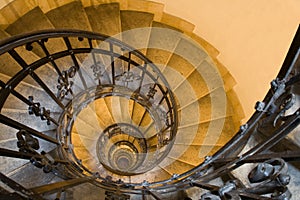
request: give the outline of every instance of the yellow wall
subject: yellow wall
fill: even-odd
[[[220,51],[219,59],[233,75],[237,82],[236,91],[244,108],[246,120],[250,117],[254,110],[255,101],[262,100],[268,89],[270,81],[275,78],[282,64],[287,52],[292,39],[300,21],[300,0],[199,0],[154,0],[165,4],[165,11],[169,13],[180,17],[196,25],[195,32],[209,42]]]

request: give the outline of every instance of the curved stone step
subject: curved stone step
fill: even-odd
[[[10,36],[6,31],[0,28],[0,41],[4,39],[11,37]]]
[[[119,3],[120,7],[120,9],[125,10],[127,9],[127,4],[128,0],[81,0],[83,6],[86,7],[97,6],[103,4]]]
[[[1,155],[0,160],[0,169],[1,173],[8,174],[21,167],[24,165],[26,165],[29,161],[21,159],[12,158],[8,157],[2,157]]]
[[[150,27],[154,17],[154,15],[150,13],[136,11],[124,10],[126,11],[121,11],[120,15],[122,32],[122,40],[123,42],[140,51],[144,54],[146,53],[146,50],[150,34],[150,29],[147,27]]]
[[[191,165],[188,161],[186,162],[178,159],[174,159],[170,157],[167,157],[158,165],[163,167],[162,168],[170,174],[172,175],[177,174],[181,174],[188,171],[193,168],[195,167],[195,165]],[[164,164],[167,163],[169,164]]]
[[[120,8],[118,3],[108,3],[110,4],[105,4],[95,5],[87,7],[85,7],[85,11],[87,15],[91,25],[93,31],[96,32],[107,35],[112,36],[113,36],[120,33],[121,31],[120,12]]]
[[[164,5],[161,3],[152,1],[136,0],[127,0],[127,10],[140,11],[146,12],[154,14],[154,20],[156,21],[160,21],[162,17],[164,8]],[[123,8],[122,10],[124,10]]]
[[[51,122],[50,125],[47,125],[47,121],[41,119],[33,114],[34,115],[29,115],[28,112],[28,110],[10,109],[3,108],[1,112],[1,114],[10,118],[16,121],[34,129],[41,132],[55,129],[58,127],[57,126]],[[50,117],[54,119],[54,120],[58,120],[60,114],[58,113],[50,113]],[[43,104],[40,105],[43,106]]]
[[[0,23],[2,26],[2,28],[6,28],[9,25],[13,23],[17,20],[22,16],[28,12],[36,7],[35,1],[33,0],[24,1],[20,0],[15,0],[13,1],[7,2],[7,5],[2,8],[1,7],[0,14],[1,18]]]
[[[177,28],[183,31],[184,31],[184,33],[188,35],[192,33],[195,27],[196,26],[187,21],[182,19],[182,18],[177,17],[167,13],[163,13],[162,18],[160,22],[161,22],[170,26],[172,26]]]
[[[49,19],[55,28],[67,28],[83,30],[90,31],[92,30],[91,26],[89,23],[88,18],[82,5],[81,2],[77,1],[73,1],[73,2],[63,5],[52,10],[46,13],[47,18]]]
[[[88,123],[83,119],[79,117],[77,117],[74,123],[72,128],[72,132],[79,133],[77,134],[82,135],[90,139],[95,141],[95,143],[98,139],[98,138],[102,132],[103,131],[98,124],[98,121],[97,124],[90,124]]]
[[[183,126],[189,124],[193,124],[195,117],[197,117],[198,122],[210,121],[216,119],[227,116],[227,108],[229,108],[229,103],[228,103],[226,95],[223,89],[224,88],[217,88],[210,93],[204,96],[189,102],[188,104],[184,105],[183,105],[177,110],[181,112],[182,113],[183,112],[190,113],[190,120],[186,120],[181,123],[180,126]],[[193,113],[193,110],[197,110],[200,112],[198,113]]]
[[[51,22],[55,28],[77,29],[80,30],[88,31],[92,31],[92,27],[91,26],[87,15],[80,1],[74,1],[56,8],[50,11],[45,14],[47,17]],[[82,46],[82,42],[78,41],[75,37],[71,42],[72,48],[80,47]],[[82,62],[85,58],[84,54],[75,56]]]
[[[84,108],[83,108],[80,112],[76,117],[76,121],[77,120],[79,119],[93,127],[96,130],[103,131],[106,127],[107,126],[106,123],[108,122],[103,122],[103,120],[99,119],[97,113],[106,115],[105,114],[101,112],[106,109],[104,108],[100,111],[96,109],[100,109],[95,106],[95,102],[93,102],[89,104]]]
[[[48,109],[49,109],[53,112],[61,112],[61,110],[51,98],[42,88],[29,84],[25,82],[21,82],[14,90],[16,91],[24,97],[28,99],[30,95],[34,97],[34,103],[40,103],[44,105],[42,106]],[[3,107],[4,108],[19,109],[24,110],[28,109],[29,106],[12,94],[10,94],[7,99]],[[9,80],[11,78],[0,73],[0,79],[5,82]]]
[[[73,128],[71,137],[73,148],[86,148],[86,146],[90,146],[94,144],[95,142],[93,138],[86,137],[86,136],[81,134],[80,136],[75,128],[74,130]]]
[[[197,124],[192,124],[185,126],[179,127],[178,129],[179,133],[177,134],[175,144],[186,145],[216,145],[221,146],[223,145],[233,137],[236,131],[235,124],[231,116],[229,116],[229,117],[217,119],[210,121]],[[218,126],[222,126],[222,130],[216,130],[213,128]],[[190,135],[183,134],[187,132],[193,133],[195,134],[188,134]]]
[[[146,56],[155,64],[159,67],[162,72],[165,66],[168,62],[171,57],[173,52],[174,52],[176,47],[182,36],[182,32],[179,30],[173,27],[154,21],[153,21],[149,40],[147,48],[147,52]]]
[[[106,101],[102,98],[101,99],[97,99],[94,103],[94,109],[96,113],[100,124],[103,124],[103,127],[106,127],[114,123],[114,119],[111,114],[111,107],[108,106],[112,104],[109,104],[107,105]]]
[[[139,175],[131,176],[131,181],[134,183],[139,183],[145,181],[149,182],[153,182],[165,180],[170,178],[171,176],[167,171],[163,170],[158,166],[143,174]]]
[[[35,8],[31,10],[22,16],[18,16],[20,17],[14,22],[7,27],[6,30],[9,34],[14,35],[31,32],[37,30],[49,29],[53,29],[54,27],[39,7],[35,7]]]

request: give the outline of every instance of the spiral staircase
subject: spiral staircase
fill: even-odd
[[[275,121],[276,129],[267,129],[275,132],[280,129],[278,121],[282,120],[281,104],[275,102],[279,96],[282,100],[295,98],[281,92],[274,98],[269,95],[257,108],[258,115],[253,117],[247,124],[239,126],[244,113],[233,89],[235,81],[227,70],[217,59],[218,51],[204,40],[193,33],[193,25],[179,18],[163,12],[163,5],[155,2],[136,0],[80,0],[41,0],[33,1],[14,0],[0,10],[0,39],[1,115],[1,181],[0,190],[4,199],[174,199],[185,199],[202,195],[202,199],[217,199],[216,190],[222,199],[236,199],[226,190],[233,189],[225,182],[234,178],[231,170],[238,168],[245,159],[249,162],[267,160],[268,156],[255,158],[256,153],[262,153],[259,147],[250,149],[258,143],[251,133],[258,132],[270,137],[263,126],[253,128],[261,118],[270,119],[265,110],[272,105],[265,102],[274,101],[272,113],[281,114]],[[290,66],[294,69],[283,72],[290,76],[291,70],[296,78],[289,82],[293,91],[297,91],[297,77],[299,73],[299,58],[296,63]],[[267,166],[282,166],[270,179],[275,180],[286,166],[282,159],[267,162]],[[263,196],[242,189],[239,195],[252,199],[259,199]],[[297,140],[298,134],[285,139],[292,144],[289,146],[298,149]],[[271,83],[278,89],[281,82],[277,81]],[[278,198],[288,194],[280,190]],[[299,123],[299,114],[294,114],[296,122]],[[272,138],[266,142],[266,151],[272,147],[267,147]],[[236,157],[241,152],[247,152],[242,156]],[[289,155],[280,157],[291,159]],[[280,189],[286,189],[286,183]]]

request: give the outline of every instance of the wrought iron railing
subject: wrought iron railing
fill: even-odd
[[[300,108],[295,107],[295,102],[299,101],[300,75],[300,28],[296,35],[282,67],[276,79],[271,82],[271,87],[263,101],[257,103],[255,112],[246,124],[242,125],[234,137],[212,157],[207,157],[203,163],[189,171],[182,174],[174,175],[167,180],[151,183],[146,181],[138,183],[129,183],[108,179],[84,166],[74,151],[72,140],[72,128],[78,115],[92,101],[103,98],[125,97],[144,109],[144,116],[146,112],[154,119],[144,131],[149,131],[152,123],[157,127],[151,136],[133,145],[132,149],[136,152],[141,151],[141,159],[132,169],[136,170],[147,158],[147,148],[154,147],[158,150],[163,147],[167,147],[162,151],[154,162],[150,162],[149,166],[152,166],[161,161],[169,150],[176,133],[177,122],[176,115],[176,103],[165,79],[154,65],[143,55],[117,40],[93,33],[78,31],[51,31],[39,32],[23,36],[14,37],[5,41],[0,44],[0,55],[8,54],[22,68],[14,73],[10,72],[11,78],[1,81],[0,105],[1,111],[0,122],[17,130],[18,145],[19,151],[0,148],[1,155],[30,160],[35,166],[43,168],[45,172],[55,170],[61,166],[66,166],[70,180],[51,184],[46,188],[42,186],[29,189],[23,188],[1,173],[1,181],[19,193],[5,195],[12,195],[35,198],[41,198],[40,194],[61,192],[60,187],[65,189],[87,182],[94,184],[108,191],[108,195],[113,196],[115,192],[124,199],[128,198],[128,194],[150,195],[156,199],[163,199],[162,194],[169,193],[194,187],[200,188],[204,191],[201,199],[276,199],[289,198],[290,194],[287,188],[289,181],[285,162],[300,160],[300,151],[297,145],[290,149],[284,149],[284,152],[274,152],[272,148],[281,142],[287,140],[286,136],[300,124]],[[58,129],[57,136],[50,136],[23,123],[4,115],[6,102],[11,99],[12,95],[24,104],[30,115],[34,115],[42,120]],[[53,112],[42,105],[46,102],[37,101],[38,97],[31,95],[27,98],[17,89],[21,81],[33,84],[43,90],[52,101],[51,105],[56,104],[59,117],[52,116]],[[125,141],[117,137],[125,135],[124,127],[118,124],[111,126],[119,129],[108,129],[102,132],[100,139],[108,139],[116,137],[119,146],[124,145]],[[247,163],[259,163],[249,174],[249,186],[244,185],[240,178],[234,176],[233,171],[242,168]],[[50,154],[45,152],[37,152],[40,139],[59,146],[60,157],[54,157]],[[32,51],[41,58],[31,63],[27,63],[21,55],[19,47],[25,47],[27,51]],[[251,148],[238,154],[253,137],[262,138],[262,134],[266,137]],[[122,174],[116,163],[103,163],[109,168],[117,173]],[[227,183],[223,185],[214,185],[210,181],[220,177]],[[127,136],[135,141],[139,137],[140,131]],[[47,64],[50,64],[55,77],[49,75]],[[83,62],[90,67],[90,73],[82,68]],[[55,50],[57,44],[59,49],[63,43],[66,50]],[[124,159],[131,160],[123,151],[116,155],[125,155]],[[51,83],[46,82],[46,77],[57,80]],[[152,167],[148,166],[137,173],[142,173]],[[71,65],[66,65],[65,57],[69,58]],[[47,70],[43,71],[41,66],[45,66]],[[52,38],[55,45],[50,45]],[[101,55],[101,63],[97,58]],[[287,115],[287,110],[293,112]],[[152,140],[154,134],[157,140]],[[157,125],[157,121],[164,122]],[[107,156],[101,159],[108,160]],[[91,59],[86,59],[88,54]],[[151,139],[151,145],[147,144]]]

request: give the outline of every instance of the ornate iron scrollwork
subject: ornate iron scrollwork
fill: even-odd
[[[73,66],[67,70],[62,72],[62,76],[59,76],[58,81],[59,85],[57,85],[57,87],[58,91],[57,96],[60,100],[65,98],[68,94],[73,94],[72,87],[74,83],[68,79],[71,78],[75,77],[76,73],[79,70],[74,66]]]
[[[100,62],[96,62],[93,66],[92,64],[90,68],[92,69],[94,77],[95,77],[94,80],[99,80],[102,76],[103,78],[103,76],[105,72],[105,66]]]
[[[20,152],[27,153],[31,155],[32,155],[30,162],[35,166],[39,168],[43,168],[43,172],[47,173],[51,172],[55,163],[55,161],[52,156],[43,151],[40,152],[42,153],[37,153],[39,152],[35,151],[40,149],[40,147],[38,139],[34,138],[31,134],[24,130],[20,130],[17,134],[16,133],[18,141],[17,142],[17,148],[18,146]]]
[[[125,71],[127,72],[123,72],[121,75],[115,76],[115,80],[117,81],[126,82],[128,82],[126,83],[136,81],[141,79],[141,77],[133,72],[129,71]]]
[[[51,119],[50,114],[51,114],[50,110],[45,109],[47,108],[41,107],[40,108],[40,103],[34,103],[33,100],[34,100],[33,96],[29,96],[29,101],[31,104],[30,106],[29,104],[28,110],[30,115],[31,115],[35,114],[34,115],[41,118],[42,120],[46,120],[47,121],[47,125],[50,125]]]

